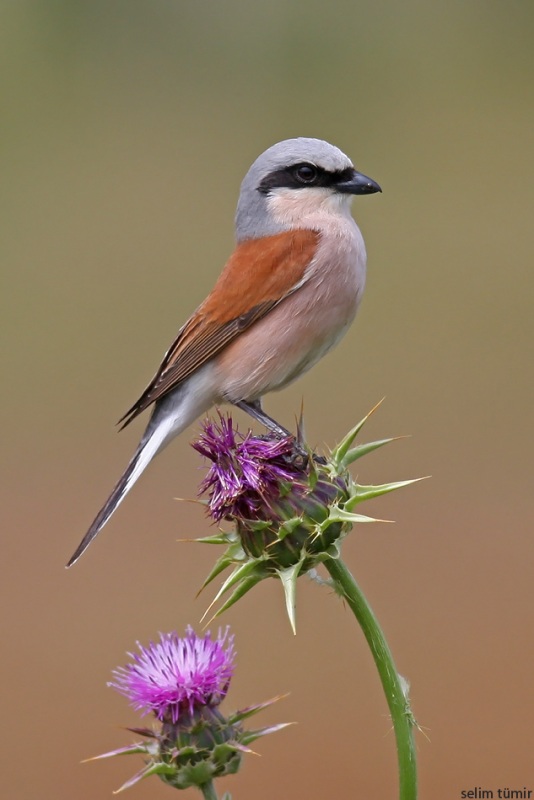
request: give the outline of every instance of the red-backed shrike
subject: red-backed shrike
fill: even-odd
[[[180,330],[151,383],[120,421],[127,425],[153,403],[153,413],[134,456],[67,565],[75,563],[113,513],[153,458],[175,437],[215,403],[229,402],[239,407],[282,436],[288,432],[265,414],[260,404],[263,394],[283,388],[309,369],[343,337],[355,315],[365,286],[366,252],[360,231],[350,213],[351,196],[381,191],[377,183],[356,171],[350,159],[339,149],[320,139],[296,138],[276,143],[255,160],[242,182],[235,220],[236,246],[212,291]]]

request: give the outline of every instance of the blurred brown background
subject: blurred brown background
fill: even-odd
[[[277,140],[298,134],[334,141],[383,187],[383,195],[356,200],[354,211],[366,238],[369,257],[368,291],[356,323],[338,350],[295,386],[267,400],[267,410],[290,426],[304,396],[309,441],[333,444],[385,394],[387,400],[368,426],[365,438],[413,434],[358,464],[359,478],[366,483],[432,474],[433,479],[377,502],[369,509],[397,524],[361,527],[345,543],[344,554],[382,622],[401,672],[411,680],[414,712],[430,739],[417,735],[422,798],[449,800],[472,788],[532,788],[533,660],[532,346],[534,157],[533,6],[527,2],[356,2],[136,1],[20,0],[0,7],[3,144],[2,152],[3,392],[4,519],[1,552],[2,793],[7,799],[105,798],[141,765],[139,758],[80,765],[80,759],[130,742],[120,725],[139,724],[139,717],[105,683],[135,643],[198,621],[211,594],[194,600],[216,550],[175,541],[211,531],[200,507],[172,499],[194,496],[202,473],[200,458],[188,447],[193,428],[155,462],[82,561],[68,573],[62,567],[122,470],[140,435],[142,423],[117,436],[113,424],[142,390],[181,323],[209,290],[232,247],[233,214],[241,179],[255,156]],[[373,661],[352,618],[330,592],[302,579],[298,603],[298,636],[291,636],[279,585],[264,583],[222,619],[235,630],[239,666],[226,706],[230,710],[289,690],[290,697],[263,716],[263,721],[296,720],[298,725],[261,742],[238,776],[220,785],[238,798],[395,798],[397,788],[394,739]],[[169,798],[172,790],[154,778],[130,791],[132,798]]]

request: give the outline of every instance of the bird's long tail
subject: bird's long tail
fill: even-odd
[[[104,526],[151,461],[164,446],[168,440],[169,429],[166,425],[161,423],[157,426],[152,426],[150,423],[137,449],[123,474],[115,486],[107,501],[99,512],[79,545],[69,560],[66,566],[71,567],[81,556]]]
[[[78,547],[68,562],[67,567],[72,566],[77,561],[110,518],[121,502],[152,460],[165,446],[211,406],[214,401],[212,366],[208,364],[198,369],[185,381],[157,402],[145,432],[138,447],[125,471],[114,488],[110,496],[98,514]]]

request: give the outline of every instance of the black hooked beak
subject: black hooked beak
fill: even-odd
[[[377,182],[353,169],[351,177],[336,184],[336,190],[341,193],[360,195],[370,194],[383,191]]]

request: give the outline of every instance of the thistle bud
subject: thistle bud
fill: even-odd
[[[204,542],[227,544],[227,550],[217,561],[204,586],[230,565],[234,568],[215,598],[214,603],[232,588],[232,593],[215,616],[229,607],[261,580],[276,575],[282,580],[291,626],[295,629],[295,586],[297,578],[327,559],[339,557],[341,542],[355,523],[376,521],[353,511],[358,503],[411,483],[406,481],[375,486],[361,486],[352,479],[348,467],[354,460],[393,440],[387,439],[352,447],[356,437],[369,415],[362,420],[325,459],[312,453],[303,458],[303,443],[290,437],[280,439],[273,434],[255,438],[250,430],[243,436],[233,424],[232,418],[219,414],[219,424],[208,420],[193,447],[212,463],[199,491],[208,495],[207,511],[215,522],[228,521],[234,524],[234,530],[198,540]]]
[[[207,422],[200,437],[192,446],[212,462],[207,475],[200,488],[201,493],[209,493],[208,509],[213,521],[227,520],[234,522],[244,552],[252,559],[262,559],[265,568],[275,572],[299,564],[303,572],[311,569],[319,555],[327,550],[342,534],[343,522],[329,520],[330,509],[337,504],[343,503],[351,497],[349,487],[342,475],[333,475],[325,460],[304,459],[292,437],[279,439],[272,436],[254,437],[250,431],[244,436],[233,425],[231,417],[226,418],[220,415],[220,424]]]

